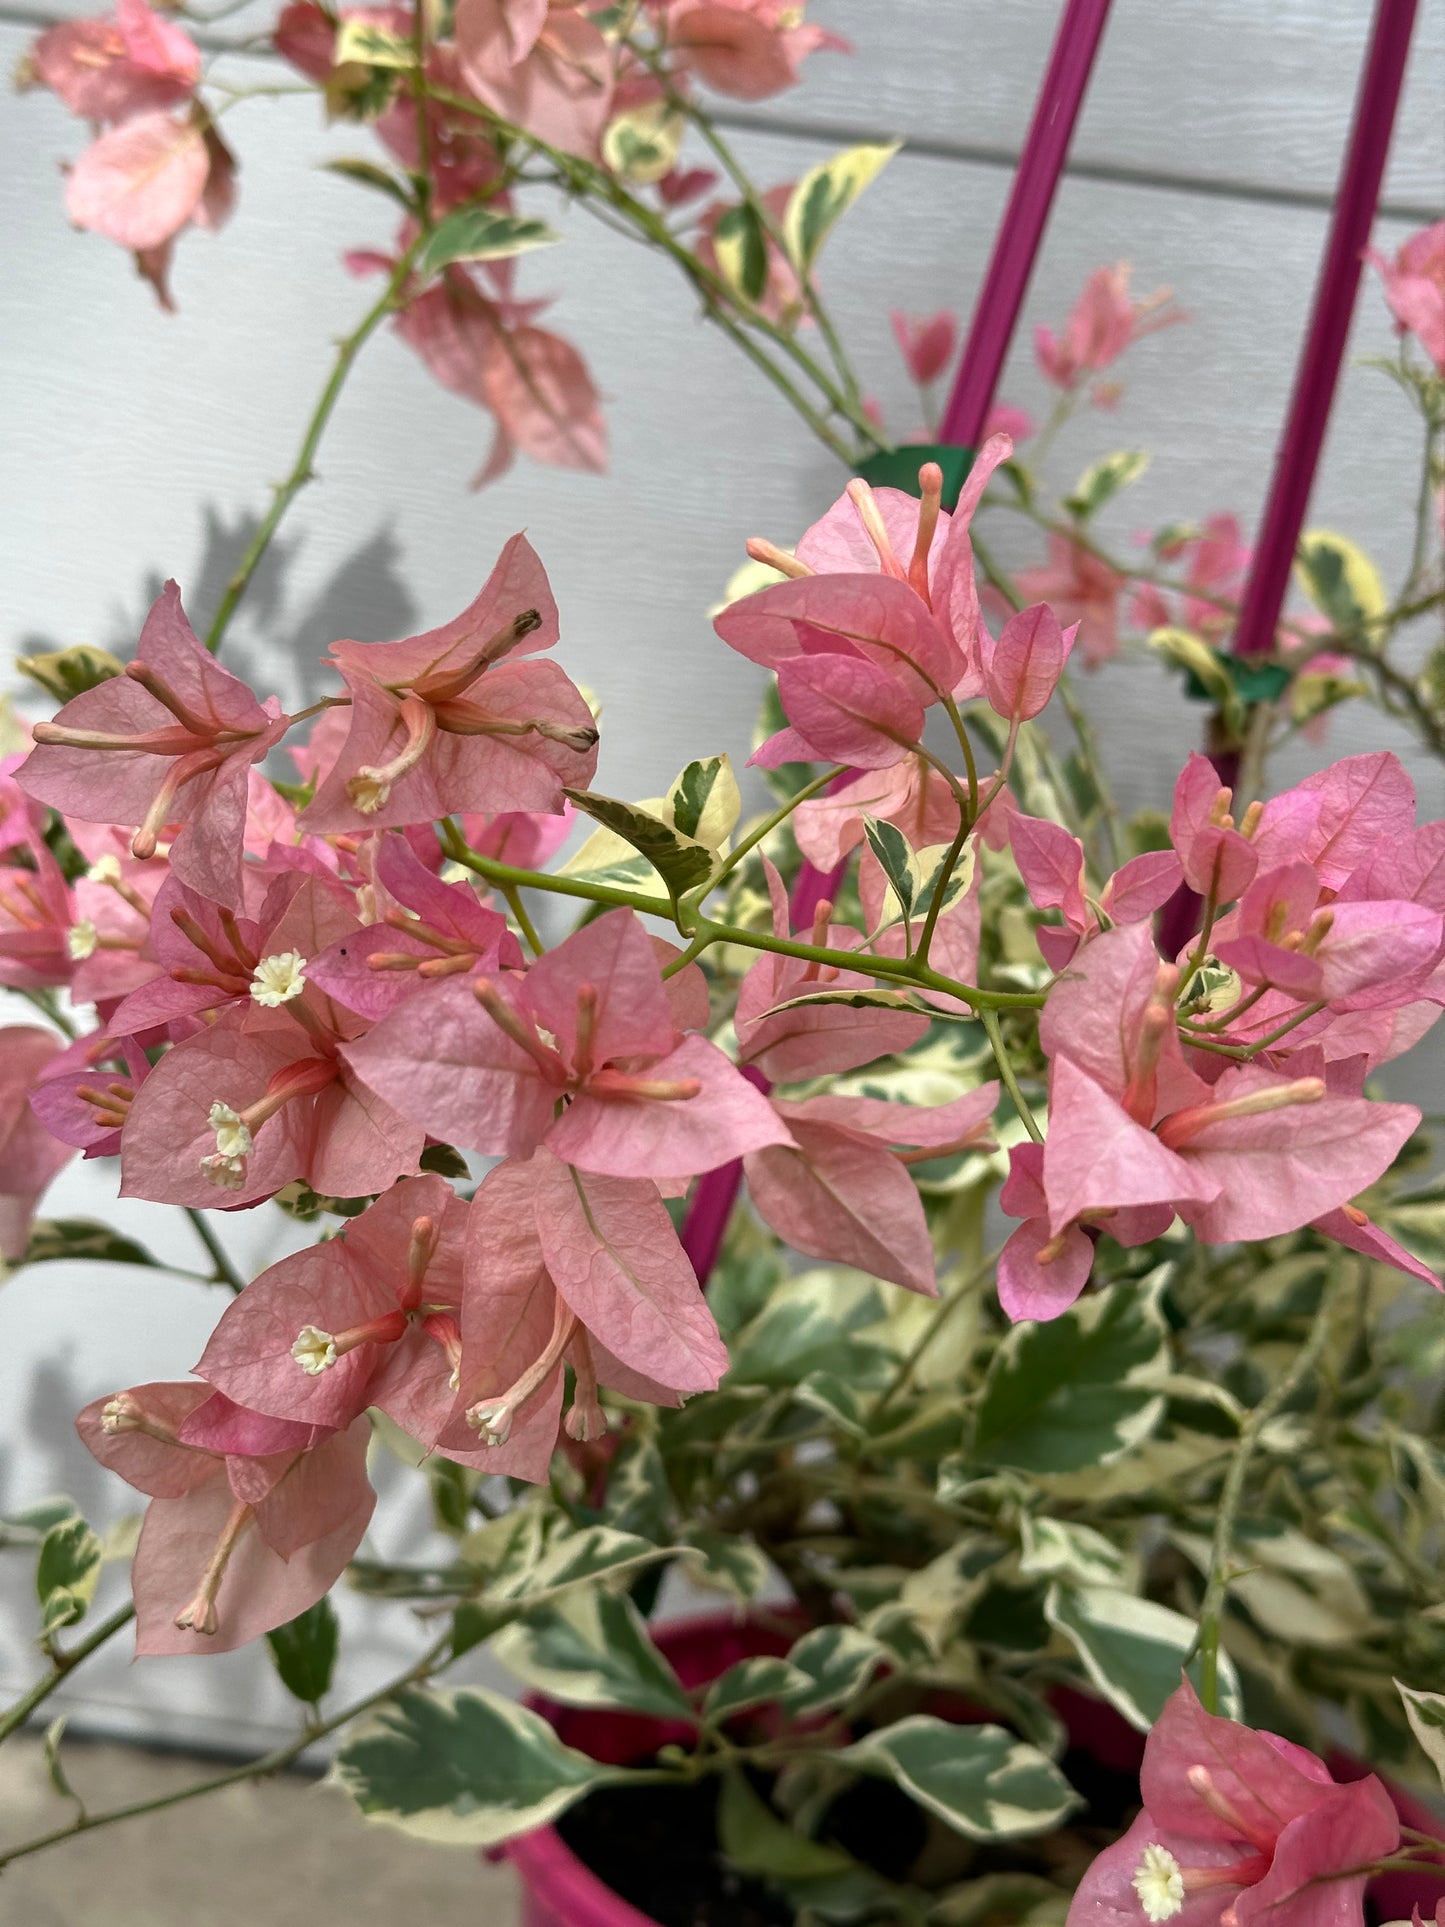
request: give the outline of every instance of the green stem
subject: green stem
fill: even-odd
[[[982,1260],[957,1289],[941,1300],[930,1320],[901,1362],[873,1409],[870,1421],[875,1426],[879,1415],[906,1389],[924,1355],[931,1347],[956,1310],[997,1264],[1000,1252],[996,1250]]]
[[[78,1665],[129,1623],[135,1616],[134,1601],[128,1601],[99,1624],[83,1639],[68,1648],[56,1651],[52,1671],[40,1680],[12,1706],[0,1716],[0,1742],[25,1724],[31,1715],[65,1680]]]
[[[502,884],[501,889],[522,934],[534,957],[542,956],[544,946],[526,909],[519,887],[515,884]]]
[[[286,1768],[309,1747],[406,1686],[421,1683],[437,1671],[452,1638],[449,1630],[416,1664],[384,1686],[358,1700],[325,1722],[308,1723],[296,1739],[253,1761],[172,1792],[94,1814],[82,1813],[66,1825],[0,1853],[0,1868],[74,1836],[152,1812],[163,1810],[227,1787],[270,1776]]]
[[[1074,693],[1069,675],[1066,669],[1060,676],[1056,691],[1074,734],[1081,762],[1099,798],[1100,807],[1099,824],[1106,843],[1106,866],[1110,873],[1119,868],[1120,856],[1118,833],[1119,810],[1103,768],[1093,727]]]
[[[785,822],[800,805],[814,796],[842,772],[842,767],[834,764],[797,791],[778,808],[756,825],[735,847],[706,882],[684,897],[682,904],[686,905],[695,899],[699,904],[730,874],[747,855]]]
[[[845,466],[854,466],[854,453],[774,362],[751,340],[729,311],[733,309],[816,384],[832,411],[849,418],[849,406],[823,370],[791,336],[751,305],[744,305],[731,287],[685,246],[652,209],[632,195],[604,168],[554,147],[475,100],[441,89],[429,88],[429,97],[488,123],[497,133],[524,145],[549,162],[563,183],[594,214],[599,201],[617,211],[635,232],[672,258],[702,297],[706,314],[716,322],[780,391],[818,437]],[[855,424],[874,446],[881,446],[876,429],[863,417]]]
[[[186,1214],[216,1268],[211,1282],[225,1284],[237,1295],[244,1289],[245,1283],[212,1229],[203,1210],[191,1207],[184,1207]]]
[[[392,310],[411,270],[412,261],[421,242],[420,234],[395,265],[382,293],[352,332],[340,341],[334,366],[309,419],[291,473],[274,490],[272,503],[228,583],[205,640],[208,651],[217,653],[236,610],[281,523],[297,495],[315,478],[313,462],[325,431],[359,351]]]
[[[1003,1082],[1027,1131],[1035,1143],[1043,1144],[1044,1137],[1018,1083],[1002,1034],[996,1010],[982,1007],[979,1014],[990,1043]]]
[[[878,957],[800,942],[701,917],[693,929],[677,925],[674,905],[662,899],[608,885],[592,884],[581,879],[521,869],[476,855],[467,847],[449,818],[441,826],[443,844],[451,858],[489,881],[502,885],[513,884],[561,895],[623,906],[673,922],[691,943],[705,937],[700,949],[720,942],[863,972],[878,978],[931,988],[958,998],[979,1009],[1040,1008],[1045,998],[1042,992],[993,991],[958,982],[926,966],[921,960]]]
[[[666,88],[669,104],[690,121],[722,166],[764,232],[784,260],[792,260],[785,237],[764,200],[709,117],[698,108],[695,102],[675,92],[655,61],[642,54],[648,67]],[[810,272],[799,276],[799,283],[809,312],[817,325],[843,386],[850,422],[871,441],[876,441],[876,430],[863,414],[861,389],[830,316]]]
[[[74,1025],[61,1009],[53,991],[45,988],[19,988],[19,994],[36,1008],[70,1040],[74,1041],[78,1034]]]
[[[1220,1495],[1211,1552],[1210,1571],[1200,1613],[1197,1647],[1200,1658],[1199,1696],[1206,1710],[1216,1714],[1218,1707],[1219,1648],[1234,1534],[1250,1462],[1266,1427],[1285,1406],[1319,1362],[1328,1336],[1332,1305],[1327,1278],[1310,1335],[1288,1370],[1263,1398],[1244,1423]]]
[[[455,825],[448,819],[441,826],[443,844],[452,860],[505,890],[510,886],[532,888],[553,894],[631,908],[645,914],[671,920],[674,908],[668,900],[614,886],[589,883],[583,879],[526,870],[475,854],[465,843]]]

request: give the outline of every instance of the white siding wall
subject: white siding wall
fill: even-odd
[[[316,687],[315,657],[333,635],[390,636],[445,619],[471,598],[504,537],[525,525],[551,570],[565,622],[560,660],[606,699],[600,788],[645,795],[697,752],[746,754],[759,678],[715,642],[703,614],[752,532],[789,540],[837,493],[842,478],[781,403],[694,314],[674,274],[573,212],[558,211],[568,245],[525,266],[527,288],[563,290],[554,315],[587,352],[608,402],[614,466],[604,480],[520,467],[485,495],[465,492],[489,433],[481,416],[439,391],[399,342],[373,343],[347,390],[306,495],[226,647],[231,664],[289,701]],[[0,104],[4,647],[91,640],[127,648],[157,582],[174,573],[196,618],[211,607],[270,481],[284,473],[331,348],[370,298],[339,266],[340,249],[388,240],[386,204],[315,167],[322,158],[367,150],[359,130],[322,130],[309,100],[254,101],[226,128],[242,159],[240,210],[222,238],[187,237],[174,277],[180,315],[161,316],[116,249],[65,227],[56,163],[77,152],[79,131],[51,98]],[[1316,271],[1368,21],[1367,0],[1119,0],[1005,382],[1007,398],[1035,408],[1044,399],[1028,346],[1034,320],[1060,321],[1092,266],[1128,256],[1141,290],[1167,281],[1194,318],[1129,356],[1123,409],[1072,429],[1057,459],[1062,479],[1117,445],[1154,447],[1155,466],[1112,518],[1111,535],[1230,507],[1252,521],[1262,500]],[[820,0],[813,11],[856,42],[852,61],[820,55],[795,94],[734,116],[739,146],[764,180],[790,179],[845,138],[900,134],[914,142],[859,205],[825,269],[825,285],[869,388],[901,430],[912,410],[888,335],[887,308],[967,307],[984,265],[1055,20],[1055,1]],[[47,1268],[0,1292],[0,1511],[68,1488],[102,1520],[124,1511],[126,1494],[75,1444],[69,1421],[80,1403],[117,1385],[186,1370],[219,1308],[200,1288],[142,1273]],[[1405,563],[1416,454],[1410,418],[1384,379],[1355,370],[1337,407],[1311,520],[1352,531],[1397,581]],[[202,1734],[238,1718],[262,1729],[285,1717],[265,1660],[253,1651],[208,1663],[104,1660],[76,1685],[86,1715]],[[1112,665],[1086,691],[1128,805],[1162,798],[1200,721],[1150,666]],[[1377,241],[1390,250],[1445,197],[1445,0],[1424,0]],[[1391,742],[1412,766],[1429,814],[1444,807],[1438,771],[1364,709],[1332,724],[1330,754]],[[410,1641],[402,1612],[361,1609],[365,1648],[348,1663],[355,1684]],[[27,1677],[31,1603],[13,1587],[0,1629],[0,1684]],[[183,1263],[188,1233],[156,1208],[125,1205],[121,1219]],[[1374,288],[1362,299],[1351,353],[1388,350],[1389,320]],[[98,1173],[67,1172],[47,1209],[107,1209]],[[281,1250],[268,1212],[236,1221],[237,1249],[258,1264]],[[28,44],[32,15],[0,7],[0,65],[10,67]],[[379,1535],[394,1550],[411,1528],[392,1514]],[[1420,1098],[1431,1084],[1424,1066],[1403,1081]]]

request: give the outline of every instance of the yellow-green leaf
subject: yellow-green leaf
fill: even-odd
[[[1296,578],[1311,601],[1339,630],[1357,630],[1381,616],[1388,608],[1388,596],[1379,573],[1371,559],[1348,538],[1331,530],[1309,530],[1301,537],[1296,558]]]
[[[391,32],[364,18],[353,17],[342,21],[338,28],[333,54],[333,62],[337,67],[353,63],[370,67],[401,71],[416,67],[416,51],[410,38]]]
[[[897,152],[901,142],[865,144],[854,147],[809,170],[798,183],[789,199],[782,225],[791,258],[802,275],[807,276],[830,230]]]
[[[636,184],[651,185],[666,176],[675,166],[685,128],[685,118],[662,100],[653,100],[619,114],[610,121],[602,137],[602,155],[607,165],[621,177]]]

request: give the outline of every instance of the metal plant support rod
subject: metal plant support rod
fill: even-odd
[[[940,429],[941,441],[977,448],[1030,279],[1109,10],[1110,0],[1068,0],[1060,21],[1049,64],[984,283],[979,294],[956,380]]]
[[[1417,0],[1378,0],[1329,238],[1290,407],[1278,451],[1271,490],[1241,607],[1232,649],[1240,656],[1271,654],[1337,384],[1362,269],[1362,260],[1377,208],[1417,10]]]

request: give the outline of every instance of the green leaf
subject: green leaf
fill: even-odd
[[[1394,1683],[1401,1697],[1410,1726],[1421,1747],[1436,1769],[1445,1788],[1445,1695],[1408,1687],[1396,1678]]]
[[[604,131],[601,144],[602,156],[608,167],[626,181],[651,186],[670,172],[676,163],[686,125],[684,116],[673,109],[665,99],[656,99],[620,113],[611,120]]]
[[[696,1530],[688,1534],[686,1549],[696,1555],[701,1563],[690,1570],[690,1575],[698,1584],[726,1594],[745,1604],[758,1597],[774,1577],[773,1569],[766,1555],[755,1543],[738,1535],[704,1530]]]
[[[532,1612],[498,1634],[491,1648],[502,1664],[527,1686],[569,1706],[620,1707],[669,1719],[693,1719],[691,1704],[670,1665],[652,1643],[645,1623],[627,1595],[615,1595],[593,1588],[575,1593],[556,1606]]]
[[[1112,453],[1091,464],[1084,472],[1064,505],[1076,520],[1085,521],[1125,488],[1135,482],[1149,468],[1151,457],[1147,451],[1124,450]]]
[[[1243,707],[1231,676],[1219,655],[1200,637],[1182,627],[1164,626],[1151,631],[1147,639],[1148,645],[1185,672],[1210,700],[1214,701],[1232,729],[1238,730],[1244,723]]]
[[[598,828],[561,867],[561,874],[586,882],[660,894],[666,889],[663,881],[650,862],[636,851],[628,841],[609,829]]]
[[[495,1572],[488,1587],[488,1601],[523,1601],[528,1605],[545,1603],[573,1587],[605,1579],[621,1578],[657,1561],[685,1556],[688,1548],[678,1546],[660,1547],[635,1535],[616,1531],[606,1526],[594,1525],[566,1534],[533,1564]]]
[[[764,1015],[772,1015],[797,1009],[818,1006],[835,1006],[857,1008],[874,1008],[909,1011],[936,1017],[946,1015],[920,1002],[909,991],[874,988],[865,989],[811,993],[785,1000],[771,1007]]]
[[[478,1472],[437,1455],[428,1455],[422,1462],[427,1477],[435,1522],[441,1530],[457,1538],[466,1535],[473,1524],[472,1497],[480,1478]]]
[[[39,1219],[33,1222],[22,1265],[63,1261],[108,1262],[164,1268],[159,1260],[141,1244],[118,1233],[103,1222],[82,1218],[55,1220]]]
[[[670,1536],[673,1506],[665,1465],[655,1440],[640,1429],[625,1434],[607,1470],[606,1491],[602,1504],[607,1524],[619,1532],[636,1535],[659,1544]]]
[[[422,279],[436,274],[452,262],[500,260],[561,242],[562,237],[543,220],[501,212],[487,206],[472,206],[455,209],[437,224],[420,251],[415,267]]]
[[[36,1573],[36,1592],[42,1608],[42,1623],[46,1634],[76,1623],[84,1617],[94,1597],[103,1558],[101,1541],[82,1517],[70,1516],[48,1527],[41,1544]]]
[[[44,1499],[16,1513],[0,1516],[0,1546],[25,1546],[38,1547],[52,1526],[78,1516],[78,1508],[74,1500],[65,1495],[55,1495]]]
[[[539,1715],[482,1689],[426,1690],[407,1687],[360,1726],[339,1750],[329,1778],[348,1792],[365,1817],[439,1844],[485,1848],[549,1823],[595,1786],[628,1779],[627,1771],[601,1765],[565,1745]]]
[[[576,806],[636,849],[657,870],[674,899],[706,880],[714,868],[711,852],[701,843],[678,832],[660,818],[633,804],[586,791],[568,790],[564,792]]]
[[[321,164],[324,170],[386,194],[409,212],[414,212],[414,198],[406,183],[387,169],[370,161],[355,157],[341,157]],[[283,789],[282,794],[299,787],[287,784]]]
[[[715,223],[712,240],[720,274],[726,283],[748,301],[754,303],[761,299],[767,283],[768,265],[766,234],[757,215],[751,207],[744,203],[724,212]]]
[[[419,1159],[419,1169],[424,1172],[431,1173],[455,1180],[468,1180],[470,1173],[465,1157],[451,1145],[439,1142],[425,1146]]]
[[[915,873],[913,852],[907,839],[895,825],[864,813],[862,818],[864,833],[871,851],[881,867],[899,905],[901,915],[906,918],[912,915],[917,879]]]
[[[704,1713],[715,1721],[721,1721],[756,1705],[777,1702],[787,1694],[807,1689],[813,1683],[783,1658],[775,1656],[758,1656],[744,1659],[733,1664],[709,1687],[704,1703]]]
[[[741,794],[727,753],[691,762],[669,788],[667,801],[671,811],[673,828],[716,854],[735,827],[741,812]]]
[[[783,1697],[788,1711],[798,1717],[841,1705],[860,1690],[889,1657],[878,1641],[850,1625],[830,1625],[814,1628],[793,1645],[787,1656],[788,1665],[804,1676],[804,1682]]]
[[[1049,1622],[1070,1641],[1095,1687],[1139,1730],[1148,1731],[1177,1687],[1197,1637],[1195,1621],[1162,1605],[1113,1588],[1053,1586],[1044,1607]],[[1239,1719],[1242,1708],[1238,1679],[1226,1655],[1219,1654],[1219,1712]],[[1199,1665],[1197,1654],[1187,1669],[1197,1686]]]
[[[717,1825],[720,1845],[728,1859],[741,1871],[768,1878],[803,1879],[849,1871],[857,1864],[842,1850],[807,1838],[781,1820],[753,1789],[738,1768],[724,1774],[719,1796]]]
[[[81,1817],[86,1811],[84,1803],[69,1782],[60,1754],[60,1749],[69,1716],[62,1714],[49,1724],[43,1736],[43,1754],[48,1777],[57,1794],[73,1802]]]
[[[1070,1472],[1118,1459],[1148,1436],[1158,1423],[1166,1403],[1157,1388],[1169,1371],[1166,1326],[1157,1304],[1162,1283],[1122,1283],[1090,1297],[1049,1323],[1015,1325],[1000,1344],[990,1367],[976,1421],[974,1455],[985,1462],[1032,1472]]]
[[[853,1336],[848,1322],[819,1300],[780,1292],[733,1342],[728,1384],[795,1385],[816,1372],[825,1372],[862,1389],[881,1384],[892,1361],[884,1348]]]
[[[784,214],[782,228],[793,263],[806,280],[829,231],[899,150],[900,142],[881,144],[864,144],[847,150],[816,166],[801,178],[791,195]]]
[[[830,1372],[812,1372],[797,1385],[795,1395],[799,1401],[820,1412],[850,1437],[861,1438],[866,1435],[867,1425],[862,1409],[852,1388],[845,1380]]]
[[[89,644],[77,644],[65,649],[16,658],[16,668],[62,703],[124,673],[124,664],[108,650]]]
[[[314,1707],[319,1704],[331,1685],[339,1642],[339,1621],[328,1596],[323,1596],[293,1620],[266,1633],[280,1680],[290,1693],[303,1704]]]
[[[1385,613],[1389,605],[1387,592],[1376,566],[1360,548],[1343,535],[1323,529],[1307,531],[1301,536],[1296,555],[1295,575],[1303,591],[1337,629],[1355,632]]]
[[[997,1840],[1047,1832],[1083,1802],[1046,1755],[995,1725],[960,1726],[919,1714],[877,1731],[836,1754],[839,1761],[872,1775],[890,1778],[918,1803],[965,1837],[977,1840]]]
[[[1118,1586],[1128,1578],[1131,1562],[1108,1538],[1088,1525],[1045,1517],[1025,1516],[1021,1530],[1022,1547],[1019,1568],[1025,1575],[1058,1578],[1083,1585]]]
[[[339,67],[354,63],[374,68],[401,71],[413,69],[417,64],[416,48],[410,38],[391,32],[364,18],[353,17],[340,21],[333,50],[333,65]]]

